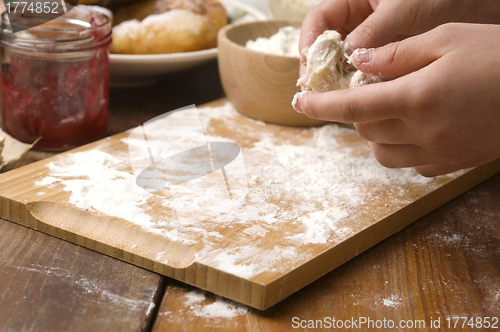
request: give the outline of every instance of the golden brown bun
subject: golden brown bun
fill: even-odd
[[[224,7],[216,0],[147,0],[121,7],[114,14],[113,40],[110,52],[126,54],[154,54],[184,52],[206,49],[215,47],[218,30],[227,24],[227,17]]]

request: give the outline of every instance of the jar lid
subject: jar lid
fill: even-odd
[[[97,47],[107,44],[111,41],[111,13],[104,9],[96,8],[96,6],[87,6],[81,5],[72,7],[67,4],[69,10],[63,15],[48,20],[51,16],[18,14],[20,15],[8,15],[5,11],[1,17],[0,43],[19,49],[36,50],[40,52],[59,53],[57,52],[80,51]]]

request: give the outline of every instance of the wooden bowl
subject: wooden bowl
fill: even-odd
[[[296,112],[291,105],[295,93],[301,90],[295,85],[299,77],[300,58],[273,55],[248,49],[244,46],[248,40],[254,40],[259,37],[269,37],[278,32],[279,28],[287,26],[301,27],[301,21],[283,20],[269,20],[228,25],[219,31],[218,40],[218,54],[219,70],[223,88],[229,101],[231,102],[238,112],[251,118],[274,124],[296,126],[316,126],[326,123]]]

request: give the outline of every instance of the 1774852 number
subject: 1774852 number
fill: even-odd
[[[47,14],[51,13],[58,14],[58,10],[59,2],[11,2],[13,1],[7,2],[7,0],[5,4],[7,13],[19,13],[23,14],[28,12],[33,14],[35,13],[40,14],[44,13]]]
[[[498,323],[499,321],[498,317],[464,317],[454,316],[446,318],[447,326],[449,328],[464,328],[468,326],[473,329],[480,329],[484,328],[489,329],[498,329],[499,327]]]

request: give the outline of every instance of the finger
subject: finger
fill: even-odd
[[[490,161],[490,159],[486,160],[481,160],[469,161],[460,163],[452,164],[436,164],[424,165],[415,167],[416,171],[423,176],[429,177],[433,177],[437,176],[451,173],[460,170],[478,166],[482,165]]]
[[[303,93],[298,96],[295,108],[299,113],[303,113],[309,117],[329,121],[348,123],[353,123],[402,118],[406,109],[407,109],[405,96],[400,84],[390,81],[359,87],[354,89],[340,90],[321,93]]]
[[[320,34],[321,35],[324,31],[335,28],[329,27],[329,20],[328,16],[330,7],[326,7],[333,1],[324,1],[309,12],[302,23],[299,42],[299,51],[302,65],[306,65],[307,61],[307,51],[317,38]],[[343,13],[342,6],[338,6],[340,9],[339,15]],[[340,24],[343,24],[343,19],[340,19]],[[333,7],[334,3],[330,6]]]
[[[402,76],[413,72],[427,66],[438,59],[442,56],[437,42],[437,38],[432,38],[434,33],[430,33],[413,37],[400,41],[391,43],[382,47],[373,49],[364,49],[366,48],[356,49],[352,54],[350,61],[359,71],[373,75],[385,77]]]
[[[413,167],[432,164],[440,161],[435,158],[437,157],[431,155],[420,146],[408,144],[383,144],[368,142],[376,159],[383,166],[389,168],[396,168]]]
[[[394,40],[397,36],[405,33],[408,29],[411,23],[411,19],[415,14],[413,6],[403,6],[400,1],[382,1],[375,10],[346,37],[346,42],[354,48],[365,47],[363,48],[378,47],[384,45]]]
[[[411,130],[401,119],[386,119],[388,120],[371,121],[367,122],[355,123],[355,128],[360,136],[370,142],[385,144],[417,144],[418,140],[412,135]]]
[[[418,166],[414,168],[420,175],[427,177],[433,177],[437,176],[451,173],[455,171],[463,169],[469,167],[463,167],[457,164],[453,165],[449,164],[445,164],[439,165],[433,164],[431,165]]]
[[[299,51],[301,55],[301,63],[305,65],[307,56],[307,50],[322,33],[327,30],[336,30],[344,37],[366,18],[372,11],[368,1],[332,0],[324,0],[310,11],[305,18],[302,24],[299,45]]]
[[[300,66],[299,73],[299,77],[304,77],[302,76],[307,75],[307,67],[301,64]]]

